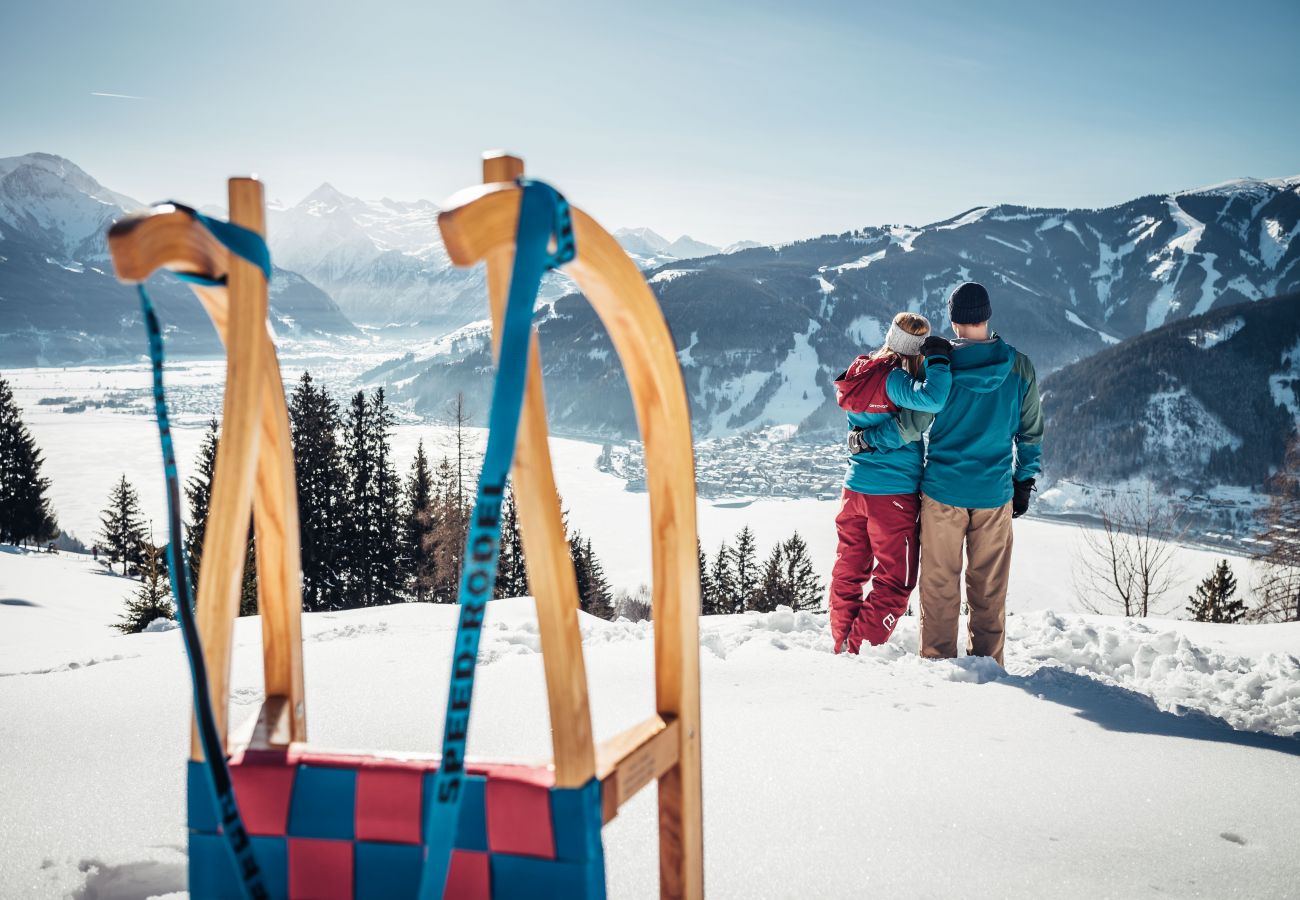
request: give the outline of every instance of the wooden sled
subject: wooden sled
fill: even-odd
[[[362,778],[387,772],[383,802],[401,804],[397,786],[419,806],[419,777],[437,763],[312,754],[308,748],[303,682],[298,521],[290,431],[279,367],[268,329],[267,285],[260,269],[233,255],[186,211],[164,205],[113,224],[108,239],[118,277],[140,283],[160,268],[228,280],[224,286],[193,286],[226,344],[227,372],[222,428],[197,598],[198,619],[214,711],[255,847],[262,841],[273,871],[284,868],[288,896],[305,896],[317,890],[304,877],[331,884],[344,877],[340,857],[307,857],[323,835],[293,833],[294,774],[326,767],[359,769],[353,800],[358,806],[355,840],[361,841]],[[575,207],[576,259],[566,267],[600,314],[626,367],[646,451],[653,532],[657,712],[653,717],[597,747],[593,740],[579,627],[577,589],[554,486],[535,332],[513,479],[537,611],[552,724],[553,760],[551,798],[598,789],[594,860],[603,893],[598,831],[637,790],[658,779],[661,897],[703,896],[698,623],[699,604],[693,460],[686,396],[672,338],[645,280],[611,236]],[[522,162],[497,153],[484,160],[485,186],[461,192],[438,220],[452,262],[464,266],[486,260],[492,313],[498,336],[512,264]],[[228,740],[229,668],[251,509],[257,537],[266,698],[249,734]],[[196,739],[191,750],[191,894],[220,895],[226,887],[214,849],[215,816],[195,801],[194,781],[201,750]],[[456,850],[446,896],[499,896],[509,877],[541,878],[536,869],[507,870],[497,887],[488,884],[487,861]],[[230,180],[231,222],[265,233],[262,187],[255,179]],[[502,798],[536,788],[536,775],[501,766],[476,770]],[[345,868],[360,897],[365,893],[366,848],[358,842]],[[364,825],[380,841],[398,826],[381,818]]]

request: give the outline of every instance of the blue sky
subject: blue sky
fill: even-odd
[[[783,240],[891,221],[923,224],[987,202],[1090,207],[1241,176],[1272,177],[1300,173],[1300,2],[1164,3],[859,2],[489,2],[198,2],[17,0],[7,3],[0,35],[0,157],[38,150],[65,155],[110,187],[147,202],[169,196],[197,203],[221,202],[225,176],[256,171],[273,197],[294,203],[324,180],[355,196],[441,199],[477,178],[481,150],[507,146],[610,227],[639,224],[720,244],[738,239]]]

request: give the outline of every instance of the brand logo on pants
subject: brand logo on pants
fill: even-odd
[[[886,629],[892,631],[897,621],[896,617],[892,614],[888,614],[883,618],[882,623]]]

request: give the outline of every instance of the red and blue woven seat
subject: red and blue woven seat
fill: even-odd
[[[243,751],[229,761],[236,796],[266,887],[273,898],[416,898],[425,857],[421,827],[437,761],[319,753],[295,748],[288,751]],[[605,897],[600,784],[594,779],[580,789],[555,788],[550,768],[504,764],[471,764],[467,764],[456,838],[444,897],[477,900],[506,897],[599,898]],[[240,887],[219,827],[202,763],[189,762],[189,847],[191,896],[197,900],[240,896]]]

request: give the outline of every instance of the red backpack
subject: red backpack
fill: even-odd
[[[834,381],[838,405],[848,413],[892,413],[898,410],[887,394],[886,381],[890,373],[901,365],[895,357],[875,357],[860,354]]]

